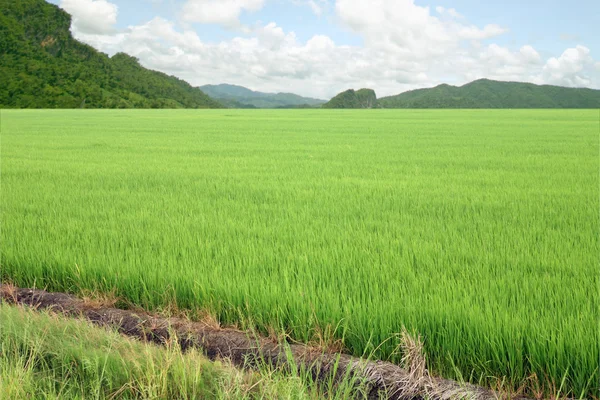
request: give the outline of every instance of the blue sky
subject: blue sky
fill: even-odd
[[[574,1],[509,0],[499,1],[446,0],[107,0],[50,0],[73,15],[72,33],[79,39],[109,54],[122,51],[138,57],[143,65],[178,76],[195,85],[226,82],[239,84],[262,91],[290,91],[317,97],[328,97],[349,87],[373,87],[381,96],[441,83],[461,84],[479,78],[527,81],[535,83],[600,88],[600,36],[593,22],[600,21],[600,8],[594,0]]]
[[[557,0],[518,0],[486,1],[460,0],[438,0],[439,5],[456,8],[470,21],[476,24],[496,23],[509,29],[509,33],[495,41],[500,44],[515,45],[526,43],[550,54],[557,54],[563,51],[566,46],[585,45],[595,53],[600,52],[600,29],[597,24],[600,19],[600,4],[594,0],[577,0],[573,1]],[[416,3],[425,3],[420,1]]]

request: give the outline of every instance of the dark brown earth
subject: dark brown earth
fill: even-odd
[[[98,325],[116,329],[125,335],[161,345],[176,340],[184,351],[192,347],[201,349],[211,360],[228,358],[237,366],[244,368],[267,364],[277,368],[289,368],[287,353],[291,355],[296,366],[301,366],[311,373],[314,379],[322,382],[331,379],[338,381],[352,375],[366,385],[369,399],[387,398],[392,399],[471,399],[475,400],[500,399],[509,397],[478,386],[432,377],[427,372],[424,367],[404,369],[392,363],[380,361],[369,361],[343,354],[323,352],[304,345],[294,344],[281,345],[272,340],[236,330],[217,328],[179,318],[163,318],[147,313],[99,306],[64,293],[50,293],[42,290],[17,288],[9,285],[0,285],[0,300],[12,304],[24,305],[54,312],[73,317],[83,317]],[[510,397],[514,399],[524,399],[521,397]]]

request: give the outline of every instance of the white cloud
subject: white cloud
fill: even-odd
[[[258,11],[264,6],[265,0],[187,0],[182,9],[182,16],[183,20],[188,22],[209,23],[220,24],[229,27],[234,27],[239,25],[239,17],[243,11]]]
[[[541,61],[541,57],[539,53],[531,46],[529,45],[525,45],[520,48],[519,52],[524,62],[526,62],[532,64],[536,64],[540,62]]]
[[[114,30],[114,26],[116,23],[118,11],[118,7],[106,0],[61,0],[60,6],[73,16],[73,27],[79,31],[90,34],[104,34],[109,33]]]
[[[322,16],[325,11],[328,5],[328,0],[291,0],[293,4],[298,5],[304,5],[309,7],[316,16]]]
[[[590,75],[595,62],[590,55],[590,50],[584,46],[579,45],[574,48],[568,48],[558,58],[554,57],[550,58],[544,66],[541,74],[539,80],[545,82],[560,85],[578,87],[592,85],[592,79]]]
[[[254,31],[254,33],[261,43],[266,47],[272,50],[276,50],[280,48],[287,43],[293,44],[295,41],[295,35],[293,32],[288,34],[284,33],[283,29],[273,22],[269,22],[266,26],[257,28]]]
[[[437,18],[430,16],[428,8],[417,6],[410,0],[389,1],[385,0],[360,1],[352,0],[337,0],[335,5],[337,14],[342,23],[364,38],[367,46],[387,51],[391,53],[404,54],[409,53],[425,57],[442,51],[445,47],[453,45],[452,40],[447,34],[442,23]]]
[[[177,31],[175,24],[161,18],[155,18],[146,24],[130,27],[124,32],[111,35],[93,35],[74,31],[78,38],[110,54],[122,51],[139,58],[144,66],[179,76],[195,85],[224,82],[238,84],[265,91],[290,91],[306,95],[327,98],[351,86],[372,86],[391,85],[389,94],[412,87],[416,84],[428,84],[427,75],[416,63],[371,49],[337,45],[329,36],[315,35],[302,44],[293,32],[286,32],[273,22],[254,29],[249,37],[238,37],[218,43],[206,43],[192,30]]]
[[[320,35],[314,35],[311,39],[307,41],[306,47],[310,50],[320,51],[323,50],[335,50],[335,43],[328,36]]]
[[[328,36],[318,34],[301,41],[296,35],[273,22],[259,24],[240,30],[237,37],[216,43],[203,40],[189,23],[182,25],[157,17],[144,24],[130,27],[120,32],[98,34],[81,30],[74,22],[73,31],[77,38],[109,54],[122,51],[139,58],[144,66],[175,75],[195,85],[224,82],[238,84],[262,91],[288,91],[325,99],[347,88],[373,87],[381,97],[420,87],[431,86],[444,82],[459,84],[480,78],[578,86],[600,87],[600,64],[592,59],[589,49],[581,46],[566,50],[562,55],[544,61],[536,49],[526,44],[517,49],[483,41],[506,30],[494,24],[477,27],[443,9],[439,18],[431,15],[429,8],[415,5],[411,0],[375,0],[371,3],[347,0],[337,0],[335,9],[339,21],[363,38],[364,45],[349,46],[337,43]],[[260,7],[262,0],[234,2],[238,11],[226,13],[215,12],[210,20],[233,25],[238,23],[239,12]]]
[[[309,0],[308,3],[313,12],[314,13],[319,16],[323,13],[323,6],[315,1],[316,0]]]
[[[481,29],[473,25],[469,26],[462,26],[458,32],[458,37],[461,39],[480,40],[487,39],[504,34],[509,31],[495,24],[489,24],[485,25],[483,29]]]
[[[517,51],[494,44],[484,46],[475,46],[459,49],[453,56],[448,56],[436,63],[434,76],[439,77],[451,78],[455,83],[463,83],[477,79],[484,78],[506,81],[533,81],[532,72],[541,69],[541,60],[535,61],[536,54],[540,55],[530,46],[524,46]]]
[[[441,6],[437,6],[436,8],[436,12],[441,15],[446,15],[452,18],[457,18],[455,19],[464,18],[464,16],[456,11],[456,9],[452,8],[447,9],[447,8]]]
[[[525,69],[528,64],[536,64],[541,62],[541,58],[538,52],[531,45],[526,45],[521,47],[518,52],[509,50],[508,48],[502,47],[496,44],[490,44],[490,45],[482,49],[479,55],[479,59],[490,64],[503,65],[519,66]]]
[[[360,0],[336,0],[336,11],[341,22],[357,33],[364,37],[367,45],[398,53],[425,58],[453,53],[460,45],[462,40],[481,40],[504,34],[507,30],[495,24],[489,24],[482,28],[472,25],[466,25],[456,19],[461,16],[456,10],[436,7],[438,14],[451,16],[452,18],[441,19],[431,14],[429,7],[417,6],[413,0],[372,0],[368,2]]]

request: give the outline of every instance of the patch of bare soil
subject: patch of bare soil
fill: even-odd
[[[294,365],[303,367],[318,381],[347,379],[348,375],[354,376],[367,387],[369,398],[375,399],[384,398],[399,400],[404,399],[437,399],[441,400],[460,399],[486,400],[491,399],[525,399],[495,392],[478,386],[432,377],[426,369],[419,341],[407,335],[404,368],[388,362],[367,360],[343,354],[323,352],[301,344],[279,344],[271,340],[253,334],[232,329],[217,328],[212,324],[194,323],[181,318],[164,318],[144,312],[125,310],[104,306],[100,303],[88,302],[68,294],[47,292],[42,290],[18,288],[10,285],[0,285],[0,300],[12,304],[18,304],[51,311],[73,317],[83,317],[98,325],[116,329],[125,335],[161,345],[175,341],[185,350],[193,347],[201,349],[211,360],[228,358],[237,366],[245,368],[267,364],[276,368],[290,368],[288,356],[293,357]]]

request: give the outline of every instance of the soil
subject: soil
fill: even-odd
[[[162,345],[176,340],[184,351],[190,348],[199,348],[210,359],[230,359],[234,365],[244,368],[267,364],[277,368],[290,368],[287,353],[293,357],[295,365],[304,367],[319,382],[324,382],[332,378],[336,381],[347,378],[348,373],[355,376],[366,385],[369,399],[387,398],[396,400],[405,399],[474,399],[481,400],[507,398],[509,397],[478,386],[432,377],[428,373],[416,375],[392,363],[381,361],[370,361],[340,353],[329,353],[299,344],[279,344],[269,339],[247,332],[230,329],[217,328],[179,318],[164,318],[145,312],[118,309],[94,304],[64,293],[52,293],[35,289],[17,288],[10,285],[0,285],[0,300],[7,303],[24,305],[43,310],[48,310],[68,316],[84,318],[100,326],[110,327],[128,336]],[[510,397],[515,400],[523,397]]]

